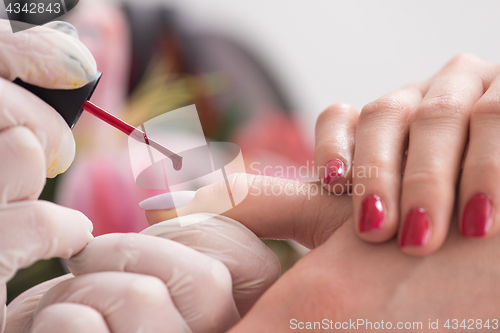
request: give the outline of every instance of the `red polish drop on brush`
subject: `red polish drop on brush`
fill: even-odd
[[[167,157],[172,161],[174,169],[178,171],[182,168],[182,157],[176,154],[162,145],[148,137],[143,131],[137,129],[99,107],[89,101],[103,74],[101,72],[96,79],[85,86],[77,89],[69,90],[47,89],[28,84],[17,78],[14,82],[33,93],[50,105],[62,116],[71,128],[76,124],[83,110],[88,112],[128,135],[140,142],[148,145]]]

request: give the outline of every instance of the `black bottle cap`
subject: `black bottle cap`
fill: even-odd
[[[80,88],[68,90],[50,89],[43,88],[26,83],[19,79],[17,79],[13,82],[33,93],[55,109],[65,120],[70,128],[73,128],[83,111],[82,107],[85,102],[91,98],[100,80],[102,73],[98,72],[98,76],[95,80]]]

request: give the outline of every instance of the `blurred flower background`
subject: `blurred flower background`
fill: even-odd
[[[458,52],[471,52],[490,62],[498,62],[500,51],[498,41],[500,3],[496,1],[469,2],[465,1],[435,1],[403,2],[398,1],[270,0],[213,0],[123,1],[81,0],[78,6],[64,18],[78,28],[81,40],[89,47],[104,75],[92,101],[135,126],[166,112],[195,103],[206,136],[209,140],[234,142],[240,146],[249,172],[260,173],[267,166],[312,166],[315,118],[329,104],[345,102],[359,108],[372,100],[409,82],[427,78]],[[66,174],[48,182],[42,198],[82,211],[94,222],[94,236],[112,232],[137,232],[147,227],[144,213],[138,206],[139,201],[163,191],[142,189],[135,184],[129,161],[126,135],[84,113],[74,130],[77,146],[77,159]],[[9,299],[36,283],[63,273],[65,268],[56,260],[37,263],[31,268],[20,272],[9,284]],[[284,271],[304,253],[292,243],[268,242],[280,259]],[[301,180],[311,180],[315,176],[311,173]],[[258,168],[248,166],[259,161]],[[295,173],[287,177],[297,179]]]

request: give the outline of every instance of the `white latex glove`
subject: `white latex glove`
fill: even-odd
[[[279,262],[270,249],[252,233],[238,222],[222,216],[214,216],[203,222],[189,227],[179,228],[175,219],[155,225],[138,234],[111,234],[98,237],[80,253],[69,260],[69,268],[77,277],[61,283],[47,292],[38,292],[38,296],[22,295],[26,299],[37,299],[44,294],[38,306],[33,325],[37,332],[51,332],[51,326],[43,326],[41,316],[48,323],[68,323],[70,319],[63,319],[56,311],[62,304],[73,303],[88,305],[99,312],[93,314],[87,313],[93,322],[107,323],[110,332],[224,332],[234,325],[259,297],[279,276],[280,271]],[[85,332],[75,328],[75,323],[72,332]],[[195,220],[202,214],[190,216]],[[37,301],[32,301],[31,308],[36,305]],[[108,332],[103,325],[102,332]]]
[[[19,77],[26,82],[49,88],[74,88],[85,84],[95,77],[96,69],[95,62],[78,40],[71,36],[46,27],[38,27],[12,35],[8,21],[0,20],[0,199],[0,332],[3,332],[6,321],[6,284],[14,275],[19,268],[26,267],[39,260],[55,257],[68,258],[82,250],[91,238],[92,224],[82,213],[61,207],[48,202],[36,201],[42,191],[47,175],[54,176],[63,171],[70,165],[74,157],[75,146],[71,131],[61,116],[36,96],[11,82],[14,78]]]
[[[181,227],[177,219],[173,219],[156,224],[144,230],[140,233],[155,236],[171,240],[191,248],[223,263],[228,269],[231,274],[233,287],[233,296],[237,307],[241,316],[245,315],[267,288],[280,277],[280,265],[278,260],[271,250],[252,232],[242,224],[230,218],[220,215],[199,213],[187,216],[185,222],[202,220],[202,222]]]

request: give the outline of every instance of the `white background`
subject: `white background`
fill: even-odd
[[[272,0],[169,0],[182,8],[194,19],[228,36],[234,37],[248,46],[268,63],[285,85],[304,121],[304,127],[308,132],[311,139],[315,118],[324,108],[333,103],[344,102],[352,104],[358,108],[388,92],[399,88],[409,82],[428,78],[457,53],[470,52],[489,62],[500,63],[500,0],[466,1],[462,0],[448,1],[427,0],[413,1],[397,1]]]
[[[191,21],[237,40],[251,49],[267,63],[284,85],[303,121],[304,128],[311,139],[315,120],[318,114],[330,104],[341,102],[349,103],[360,109],[367,103],[410,82],[428,78],[456,54],[463,52],[470,52],[489,62],[500,63],[500,0],[445,0],[421,0],[417,1],[391,0],[378,1],[372,0],[349,1],[325,0],[128,0],[136,2],[148,2],[163,1],[178,7]]]

